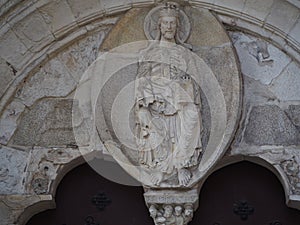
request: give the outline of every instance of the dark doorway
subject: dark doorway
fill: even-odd
[[[300,211],[293,209],[287,207],[285,203],[285,195],[281,184],[275,175],[267,169],[254,163],[246,162],[241,162],[223,168],[210,175],[203,187],[200,194],[199,207],[190,225],[300,225]]]
[[[199,207],[195,213],[194,218],[190,225],[300,225],[300,212],[294,209],[288,208],[285,204],[284,192],[280,183],[275,175],[265,168],[249,162],[241,162],[223,168],[213,173],[207,180],[204,185],[200,194]],[[48,210],[33,217],[26,225],[142,225],[152,225],[153,223],[148,213],[143,197],[143,189],[140,187],[133,187],[121,185],[107,180],[96,173],[86,164],[78,167],[65,176],[58,188],[56,198],[57,208],[52,210]],[[98,200],[100,209],[94,204]],[[102,206],[105,208],[101,211]]]
[[[65,176],[58,187],[56,194],[56,209],[46,211],[33,216],[27,224],[28,225],[113,225],[131,225],[152,224],[152,220],[149,216],[148,211],[143,198],[143,188],[139,187],[127,186],[115,183],[108,180],[97,174],[87,163],[74,169]]]

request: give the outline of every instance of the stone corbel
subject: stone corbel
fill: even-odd
[[[144,198],[147,205],[149,209],[149,215],[153,218],[155,225],[186,225],[192,220],[194,212],[198,206],[198,200],[199,192],[197,189],[185,190],[167,190],[147,189],[145,188]]]

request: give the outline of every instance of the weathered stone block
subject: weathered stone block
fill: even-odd
[[[242,19],[236,18],[229,16],[218,14],[218,16],[219,20],[223,22],[224,24],[228,24],[230,26],[239,27],[243,27],[243,30],[247,30],[252,33],[256,33],[261,34],[259,35],[265,38],[265,39],[269,39],[269,37],[273,34],[272,31],[263,28],[260,26],[264,23],[257,21],[256,21],[258,24],[248,22],[248,21]],[[230,30],[229,33],[231,33]]]
[[[7,205],[2,202],[0,202],[0,225],[3,225],[10,224],[8,223],[13,221],[10,221],[11,211]]]
[[[248,120],[245,131],[244,138],[247,144],[256,145],[282,145],[286,146],[291,145],[300,145],[300,134],[299,130],[292,122],[282,109],[277,106],[273,105],[266,105],[264,106],[257,106],[253,107]]]
[[[4,59],[0,58],[0,99],[5,92],[10,82],[14,79],[16,71],[15,70],[12,66],[7,63]]]
[[[245,1],[247,0],[225,0],[227,1],[219,0],[215,0],[214,3],[216,5],[223,7],[229,8],[231,10],[241,11],[243,8],[245,4]]]
[[[290,105],[286,111],[287,114],[294,125],[300,129],[300,105]]]
[[[245,75],[243,76],[244,80],[244,84],[245,102],[248,102],[256,104],[263,103],[276,100],[276,95],[275,95],[269,90],[268,86],[264,85],[258,81],[249,77]]]
[[[17,96],[19,98],[23,101],[25,105],[30,106],[37,100],[44,97],[66,97],[69,93],[73,91],[76,86],[76,82],[73,78],[69,73],[67,69],[60,60],[56,59],[52,59],[47,63],[25,83],[23,87],[18,91]]]
[[[66,1],[67,0],[64,0],[60,1],[50,1],[50,3],[39,8],[39,11],[44,20],[49,26],[51,30],[57,38],[59,36],[60,32],[61,31],[68,30],[68,28],[76,23],[76,20],[69,6]]]
[[[109,29],[106,28],[96,33],[81,40],[67,48],[64,52],[58,55],[58,57],[68,70],[72,76],[76,81],[80,81],[83,74],[88,67],[97,58],[99,51],[98,51]]]
[[[103,6],[101,6],[102,1],[96,0],[87,0],[83,1],[79,0],[68,0],[69,6],[71,7],[73,14],[77,20],[82,18],[90,16],[96,13],[101,13],[99,12],[103,11]]]
[[[300,74],[300,66],[294,62],[293,62],[288,65],[280,75],[275,79],[273,81],[270,86],[270,89],[276,94],[277,98],[283,101],[285,101],[300,100],[300,78],[299,80]]]
[[[292,29],[290,30],[289,35],[291,37],[297,41],[299,44],[300,42],[299,38],[300,36],[300,18],[298,18],[298,19],[295,23]]]
[[[240,60],[242,72],[246,75],[254,79],[259,81],[264,84],[270,84],[274,78],[278,76],[281,72],[291,60],[289,57],[277,48],[270,44],[252,36],[237,32],[233,32],[235,33],[230,33],[232,39]]]
[[[243,10],[243,13],[245,13],[249,15],[254,16],[262,21],[264,21],[264,20],[269,13],[272,7],[274,0],[266,0],[262,1],[258,0],[246,0],[245,6]]]
[[[75,143],[72,126],[72,105],[73,100],[69,99],[44,99],[33,106],[31,110],[27,110],[21,120],[18,129],[15,134],[12,140],[12,144],[23,146],[66,146]]]
[[[222,46],[226,43],[227,43],[231,42],[227,35],[223,35],[224,29],[221,24],[217,21],[213,15],[206,10],[204,9],[198,9],[190,8],[186,7],[186,13],[189,17],[191,24],[194,24],[192,31],[189,38],[187,42],[196,44],[200,46],[204,46],[208,47],[215,46]],[[207,24],[211,24],[208,27]]]
[[[298,17],[300,13],[300,11],[298,8],[286,1],[276,0],[274,0],[274,3],[269,15],[266,19],[266,24],[269,24],[281,30],[286,33],[288,33],[294,24]]]
[[[18,120],[25,108],[24,104],[23,104],[17,100],[14,100],[8,105],[6,109],[3,113],[1,117],[0,124],[0,143],[5,145],[7,144],[14,133],[18,125]]]
[[[196,52],[205,62],[210,68],[216,77],[219,82],[223,84],[222,89],[224,93],[225,100],[226,100],[230,101],[232,97],[231,93],[237,91],[240,87],[238,86],[232,86],[229,92],[228,88],[230,85],[234,78],[230,77],[222,76],[225,74],[232,74],[236,73],[237,69],[235,62],[235,56],[231,50],[230,44],[226,46],[220,47],[214,47]],[[232,106],[227,105],[228,109],[228,111],[231,111],[230,107],[234,107]],[[226,61],[219,60],[222,58],[226,58]],[[236,82],[236,80],[233,81]]]
[[[0,157],[1,161],[0,162],[0,194],[12,194],[23,193],[23,186],[22,182],[23,178],[23,174],[28,161],[27,156],[28,158],[28,153],[21,151],[4,147],[0,147]]]
[[[296,50],[296,47],[295,49],[293,45],[292,47],[290,43],[286,43],[283,47],[284,50],[294,59],[296,60],[294,61],[300,62],[300,55],[298,50]]]
[[[44,20],[40,13],[36,12],[32,14],[31,14],[18,23],[13,28],[13,29],[20,39],[25,45],[26,47],[32,51],[37,52],[47,45],[49,43],[54,40],[54,37],[51,32],[49,27]]]
[[[26,54],[27,50],[26,46],[23,44],[13,31],[10,30],[0,38],[0,56],[8,62],[17,69],[21,68],[21,63],[24,59],[24,55]]]

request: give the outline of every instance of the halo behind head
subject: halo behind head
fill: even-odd
[[[148,40],[159,40],[159,38],[158,38],[160,34],[159,25],[160,22],[162,17],[167,16],[176,17],[177,19],[178,25],[177,30],[176,37],[179,41],[179,43],[183,43],[188,39],[191,29],[191,25],[188,17],[184,11],[183,11],[178,3],[170,2],[166,2],[168,3],[161,4],[154,8],[150,10],[146,17],[145,16],[144,27],[144,31],[146,36]]]

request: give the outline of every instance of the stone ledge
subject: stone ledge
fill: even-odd
[[[198,198],[199,194],[198,191],[193,189],[193,190],[186,191],[158,190],[150,190],[145,192],[144,195],[145,200],[147,204],[174,204],[172,203],[180,204],[189,203],[194,204],[198,202]]]
[[[300,195],[289,195],[289,199],[287,201],[287,205],[290,207],[300,210]]]

